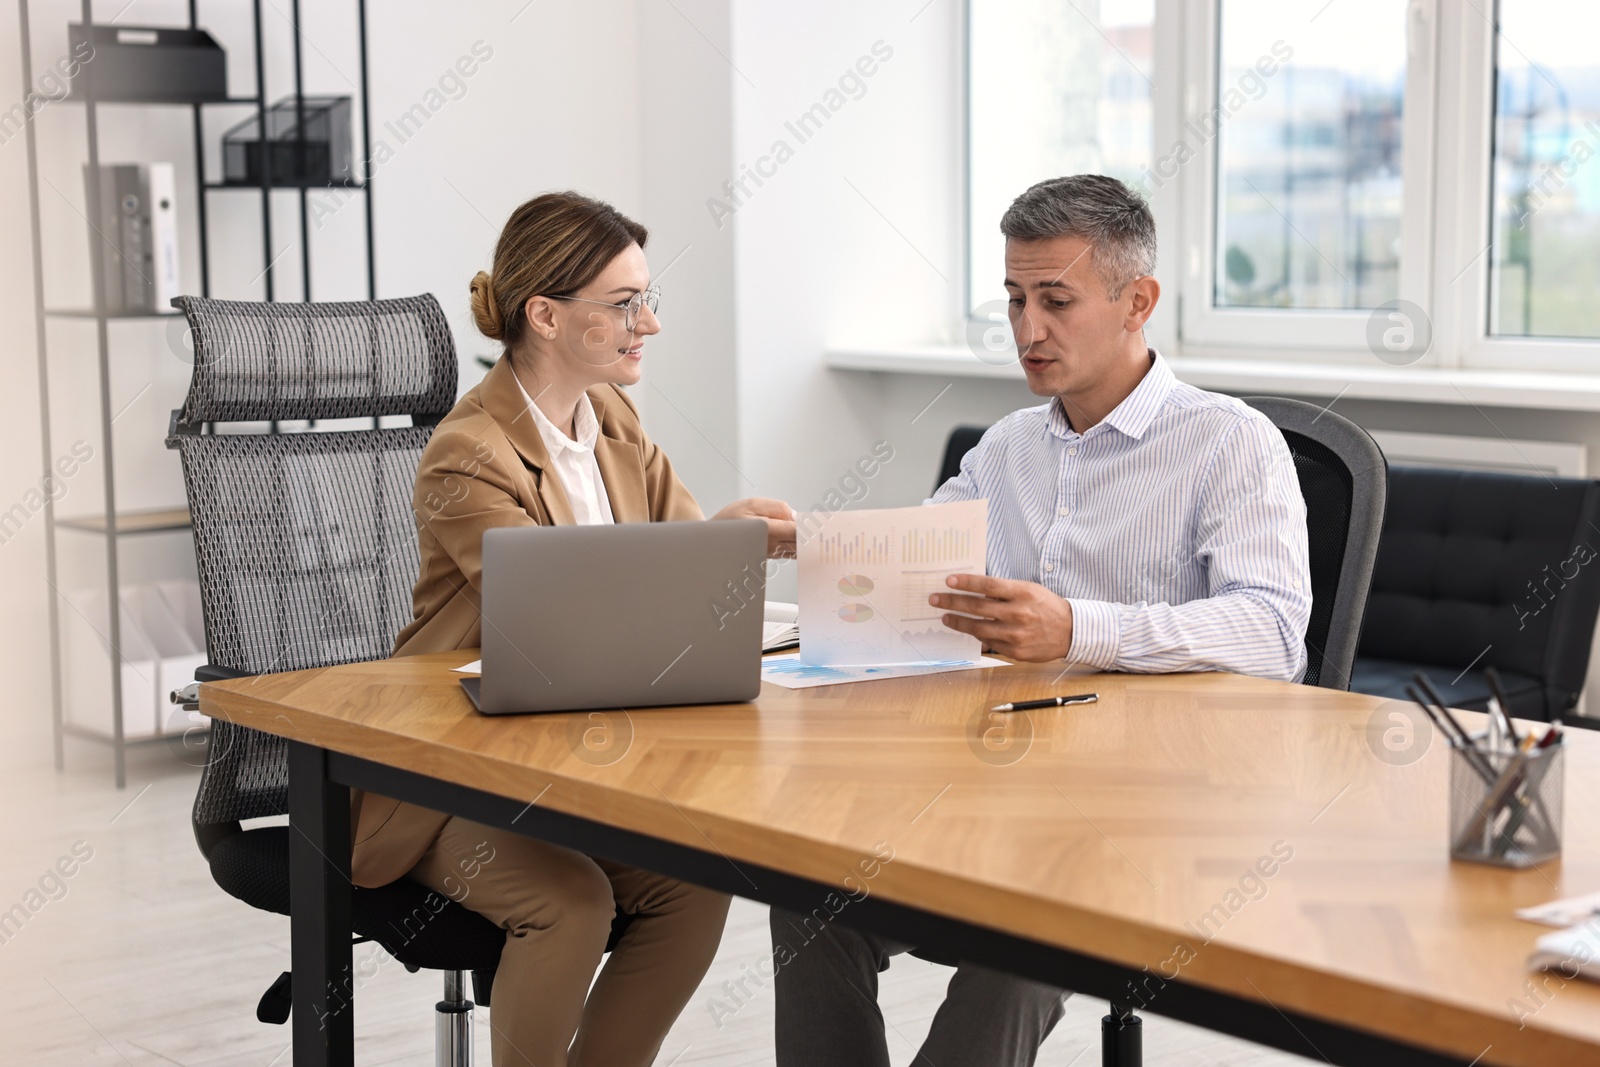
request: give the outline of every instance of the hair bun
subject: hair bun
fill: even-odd
[[[472,279],[469,285],[471,296],[471,308],[477,328],[487,337],[497,340],[503,339],[504,333],[502,318],[494,297],[492,278],[487,272],[480,271]]]

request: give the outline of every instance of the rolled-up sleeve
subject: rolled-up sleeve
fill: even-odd
[[[1208,575],[1208,596],[1183,603],[1121,603],[1068,597],[1074,611],[1070,660],[1103,669],[1146,673],[1219,670],[1292,681],[1300,680],[1306,668],[1305,639],[1311,604],[1306,512],[1293,460],[1279,431],[1263,417],[1242,419],[1215,450],[1200,481],[1193,553]]]

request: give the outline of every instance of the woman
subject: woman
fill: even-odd
[[[471,283],[473,313],[480,332],[505,344],[505,354],[477,387],[467,392],[435,430],[420,462],[414,501],[419,521],[421,572],[414,591],[414,619],[397,638],[396,656],[477,647],[480,643],[481,542],[485,529],[500,526],[694,520],[704,517],[665,456],[642,431],[635,406],[619,387],[639,382],[644,339],[660,331],[645,255],[646,230],[606,204],[570,192],[537,197],[515,210],[496,246],[492,276],[480,272]],[[407,875],[499,923],[508,932],[494,988],[492,1047],[495,1066],[650,1065],[671,1025],[704,975],[719,943],[729,901],[722,894],[371,794],[356,794],[353,881],[375,887]],[[765,518],[769,525],[769,555],[793,555],[794,513],[780,501],[749,499],[727,506],[715,518]],[[635,918],[589,990],[618,907]]]

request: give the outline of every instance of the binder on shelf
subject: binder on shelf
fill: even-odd
[[[90,230],[89,241],[98,246],[102,261],[106,314],[117,315],[163,312],[180,292],[174,168],[171,163],[101,164],[97,227]],[[93,175],[85,164],[86,201],[93,201]]]
[[[69,44],[75,56],[87,51],[92,58],[82,64],[70,83],[70,96],[81,99],[91,95],[97,102],[186,103],[218,101],[228,98],[226,54],[206,30],[163,27],[135,27],[95,24],[89,36],[80,22],[69,25]]]
[[[148,215],[150,231],[151,275],[150,311],[165,312],[171,309],[173,299],[181,294],[178,246],[175,169],[171,163],[154,163],[146,165]]]

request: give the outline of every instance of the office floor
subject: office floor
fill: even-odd
[[[69,746],[66,774],[48,768],[48,746],[33,732],[26,738],[0,738],[0,809],[7,823],[0,865],[0,913],[19,903],[31,914],[24,926],[0,946],[0,1061],[44,1067],[180,1065],[187,1067],[284,1067],[291,1062],[288,1028],[258,1024],[253,1013],[258,996],[289,961],[287,920],[240,905],[216,888],[194,844],[187,820],[198,773],[173,752],[146,748],[133,757],[126,791],[112,788],[108,754],[78,743]],[[715,965],[664,1045],[658,1064],[676,1067],[740,1067],[773,1063],[771,989],[737,1002],[722,987],[769,950],[765,907],[738,900]],[[357,1061],[363,1065],[432,1064],[432,1004],[441,990],[436,974],[410,974],[374,946],[357,946]],[[1145,1017],[1147,1064],[1193,1067],[1290,1067],[1307,1062],[1156,1017]],[[894,1064],[907,1064],[931,1021],[949,971],[903,956],[884,977],[881,997]],[[1037,1062],[1046,1067],[1098,1064],[1098,1023],[1104,1004],[1075,996]],[[478,1062],[488,1064],[488,1024],[478,1012]],[[50,875],[61,857],[73,857],[70,879]]]

